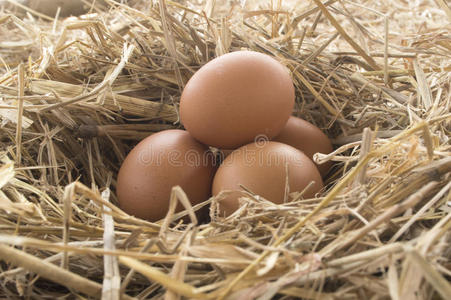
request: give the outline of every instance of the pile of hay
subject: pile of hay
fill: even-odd
[[[64,19],[40,18],[32,11],[13,14],[2,8],[0,18],[0,161],[0,297],[44,299],[87,297],[110,299],[152,298],[285,299],[437,299],[451,296],[451,144],[450,140],[451,122],[451,11],[445,0],[391,1],[344,0],[312,1],[135,1],[131,7],[124,1],[107,0],[92,8],[92,14]],[[315,199],[298,199],[279,206],[249,193],[241,209],[227,219],[216,216],[212,208],[210,224],[182,223],[181,214],[170,213],[162,222],[151,223],[129,216],[116,207],[115,180],[118,168],[129,150],[143,137],[161,130],[181,127],[178,121],[178,102],[185,83],[200,66],[220,54],[245,48],[274,56],[291,70],[296,90],[295,114],[319,126],[332,138],[336,150],[328,155],[317,154],[317,161],[335,161],[324,191]],[[170,202],[186,197],[180,189],[174,188]],[[219,199],[211,198],[205,205],[216,204]]]

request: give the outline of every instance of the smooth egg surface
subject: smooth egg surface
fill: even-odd
[[[73,15],[73,16],[77,16],[87,12],[90,6],[85,5],[84,1],[80,0],[28,0],[27,3],[30,8],[51,17],[55,17],[55,16],[59,7],[60,9],[59,17],[65,17]],[[92,1],[87,0],[91,3]]]
[[[267,142],[265,143],[252,143],[239,148],[230,154],[223,162],[218,169],[214,178],[212,190],[213,195],[217,195],[222,191],[230,190],[234,191],[238,191],[242,190],[241,185],[250,191],[265,198],[266,199],[275,203],[280,204],[284,202],[286,174],[286,163],[288,166],[288,179],[290,192],[302,192],[312,181],[314,182],[304,193],[304,198],[308,198],[312,197],[323,188],[323,183],[319,172],[315,165],[305,154],[293,147],[288,145],[276,142]],[[230,215],[239,207],[238,198],[232,195],[227,197],[221,201],[219,206],[221,214]]]
[[[169,200],[172,187],[178,185],[184,190],[193,206],[208,199],[211,194],[211,187],[214,174],[216,170],[214,157],[208,147],[193,139],[187,131],[181,130],[166,130],[152,135],[141,141],[128,155],[121,166],[118,176],[116,190],[121,209],[131,215],[151,221],[157,221],[163,218],[167,213],[169,205]],[[176,211],[182,210],[180,203]]]
[[[276,136],[285,125],[293,109],[295,96],[293,84],[288,69],[276,60],[268,55],[251,51],[238,51],[223,55],[212,60],[199,69],[191,78],[185,87],[180,100],[180,112],[181,122],[194,138],[207,145],[227,149],[233,149],[251,142],[259,135],[263,135],[269,138]]]
[[[327,154],[331,153],[333,150],[332,144],[329,138],[317,127],[309,122],[297,117],[291,116],[283,129],[273,140],[274,141],[284,143],[294,147],[299,150],[305,153],[309,158],[313,160],[313,155],[318,152],[320,153]],[[332,165],[331,161],[317,166],[322,176],[325,176],[328,172]]]

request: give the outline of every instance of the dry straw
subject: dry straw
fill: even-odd
[[[451,63],[450,9],[446,1],[349,1],[343,0],[281,1],[120,1],[106,0],[91,7],[92,14],[64,19],[45,17],[14,5],[12,0],[2,8],[0,18],[0,161],[0,298],[85,297],[109,299],[173,299],[188,298],[211,299],[383,299],[445,299],[451,296],[451,112]],[[316,162],[335,161],[324,191],[313,199],[304,199],[301,193],[292,193],[284,205],[277,205],[243,190],[242,207],[228,219],[214,214],[221,195],[193,208],[181,188],[174,188],[167,218],[154,224],[128,215],[116,206],[115,177],[122,161],[135,142],[154,132],[178,127],[178,102],[185,83],[199,67],[220,54],[245,48],[271,55],[290,68],[296,90],[295,114],[315,123],[332,138],[336,150],[330,154],[315,154]],[[198,225],[194,211],[211,204],[211,222]],[[178,201],[188,209],[180,213],[173,212]]]

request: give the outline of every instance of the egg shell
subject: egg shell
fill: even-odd
[[[172,187],[178,185],[184,190],[193,205],[203,202],[210,197],[212,181],[216,169],[214,157],[207,146],[201,144],[191,137],[189,133],[183,130],[167,130],[152,135],[141,141],[128,155],[121,166],[118,176],[116,190],[121,209],[131,215],[151,221],[161,220],[167,213],[169,206],[169,200]],[[176,211],[180,211],[184,208],[179,204]]]
[[[312,197],[323,188],[323,183],[319,172],[315,165],[304,153],[289,145],[271,141],[264,143],[252,143],[244,146],[236,150],[227,157],[218,169],[214,178],[212,190],[213,195],[217,195],[222,191],[228,190],[237,191],[243,190],[239,185],[241,184],[252,192],[263,197],[268,200],[278,204],[283,203],[285,191],[286,171],[285,166],[288,162],[288,171],[290,192],[303,191],[314,180],[314,184],[305,191],[304,198],[308,198]],[[232,194],[220,202],[220,211],[226,215],[230,215],[239,207],[238,198]]]
[[[329,154],[334,150],[330,140],[319,128],[305,120],[292,116],[291,116],[285,126],[279,134],[279,135],[274,138],[273,141],[284,143],[294,147],[299,150],[305,153],[309,158],[313,160],[313,155],[318,152],[325,154]],[[332,165],[331,161],[323,164],[315,164],[323,177],[328,173]]]
[[[88,6],[84,4],[83,0],[29,0],[25,2],[30,8],[43,14],[47,15],[51,17],[55,17],[58,7],[62,8],[61,9],[60,14],[61,17],[71,16],[69,15],[77,16],[87,12],[88,10]]]
[[[288,69],[271,57],[261,53],[250,51],[237,51],[220,56],[207,63],[194,74],[185,87],[180,100],[180,115],[182,123],[194,138],[205,144],[219,148],[233,149],[251,142],[259,135],[264,135],[270,138],[276,136],[285,125],[293,109],[295,96],[293,84]]]
[[[237,149],[219,149],[218,151],[221,163],[223,161],[225,161],[223,160]]]

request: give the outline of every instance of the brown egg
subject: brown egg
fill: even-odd
[[[170,194],[173,186],[178,185],[182,187],[193,205],[207,200],[211,194],[211,185],[215,170],[213,155],[206,146],[193,139],[187,131],[179,130],[167,130],[151,135],[143,140],[128,154],[121,167],[118,175],[116,191],[121,209],[131,215],[151,221],[156,221],[162,219],[168,211]],[[176,211],[182,210],[180,203]]]
[[[205,144],[219,148],[233,149],[252,142],[257,135],[265,135],[269,138],[276,136],[285,125],[294,105],[294,87],[288,70],[276,60],[269,56],[261,53],[250,51],[238,51],[223,55],[214,59],[205,65],[194,74],[187,84],[182,94],[180,102],[180,115],[182,123],[194,138]]]
[[[219,149],[218,151],[218,155],[220,159],[221,162],[225,160],[224,159],[232,153],[233,153],[234,150],[224,149]]]
[[[55,17],[58,7],[60,7],[60,17],[64,17],[74,15],[72,16],[77,16],[87,12],[90,6],[85,5],[84,1],[80,0],[29,0],[25,2],[30,8],[43,14],[47,15],[51,17]],[[92,1],[87,0],[91,3]]]
[[[285,191],[285,186],[286,172],[285,165],[288,164],[288,171],[290,192],[303,191],[312,181],[316,182],[303,194],[305,198],[313,197],[323,186],[321,177],[314,163],[302,152],[288,145],[276,142],[268,142],[264,143],[252,143],[244,146],[236,150],[226,158],[218,169],[214,178],[212,190],[213,195],[216,195],[222,191],[229,190],[240,191],[240,184],[252,192],[264,197],[266,199],[279,204],[283,203]],[[220,212],[229,215],[238,208],[238,196],[231,195],[224,200],[220,202]]]
[[[316,126],[300,118],[291,116],[282,131],[272,140],[287,144],[296,148],[303,152],[311,159],[313,159],[313,155],[318,152],[320,153],[327,154],[331,153],[333,149],[331,142],[327,136]],[[325,176],[328,172],[332,165],[331,161],[317,166],[322,176]]]

